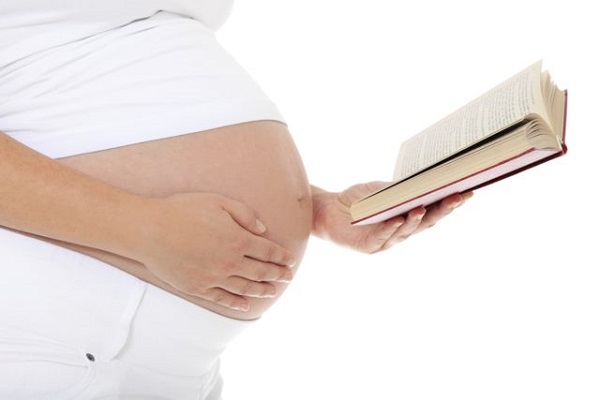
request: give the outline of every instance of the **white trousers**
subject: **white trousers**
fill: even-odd
[[[117,399],[220,400],[222,381],[219,371],[219,358],[226,345],[250,323],[227,318],[204,309],[89,257],[15,233],[0,228],[0,399],[21,400]]]

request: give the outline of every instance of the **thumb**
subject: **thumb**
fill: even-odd
[[[361,199],[389,185],[389,182],[374,181],[371,182],[354,185],[345,190],[339,194],[339,198],[342,204],[349,206],[356,201]]]

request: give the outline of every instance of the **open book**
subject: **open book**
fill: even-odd
[[[452,194],[472,190],[566,153],[565,136],[567,92],[558,88],[552,81],[548,72],[542,72],[542,62],[539,61],[403,143],[400,148],[392,184],[352,204],[350,210],[354,224],[379,222],[404,213],[418,206],[427,206]]]

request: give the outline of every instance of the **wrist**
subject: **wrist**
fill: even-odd
[[[326,230],[327,222],[326,224],[327,214],[326,209],[330,206],[335,199],[337,195],[336,193],[329,192],[320,188],[312,186],[313,217],[313,223],[312,234],[318,237],[326,238]]]
[[[106,244],[107,248],[106,250],[119,255],[139,262],[144,263],[148,250],[155,243],[156,231],[160,214],[159,207],[160,199],[135,195],[131,195],[113,211],[116,222],[111,226],[106,229],[113,234],[108,238]]]

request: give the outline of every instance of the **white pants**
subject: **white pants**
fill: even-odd
[[[219,358],[226,345],[249,323],[224,317],[204,309],[89,257],[5,230],[0,230],[0,399],[20,400],[117,399],[216,400],[220,398],[222,382],[219,372]]]

